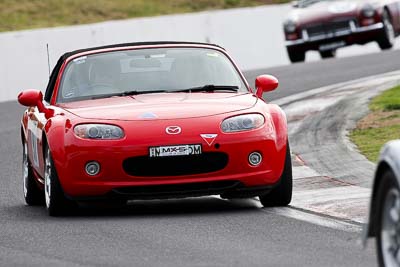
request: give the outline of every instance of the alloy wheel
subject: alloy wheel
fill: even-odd
[[[387,194],[384,201],[383,211],[382,216],[381,243],[382,253],[384,261],[387,266],[400,266],[400,193],[398,188],[392,188]]]
[[[393,44],[395,39],[395,35],[394,28],[390,19],[390,18],[386,11],[383,16],[383,21],[386,34],[388,41],[392,44]]]

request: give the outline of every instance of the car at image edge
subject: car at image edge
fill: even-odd
[[[300,0],[293,2],[294,9],[288,16],[284,23],[284,31],[288,56],[291,62],[303,62],[306,56],[306,52],[311,50],[319,52],[322,58],[330,58],[335,57],[337,49],[355,44],[362,45],[371,42],[377,42],[380,48],[384,50],[392,48],[395,41],[395,37],[400,34],[400,0],[353,0],[349,1],[345,0]]]
[[[243,75],[224,49],[215,45],[186,42],[148,42],[121,44],[85,49],[69,52],[61,56],[53,70],[44,97],[40,91],[31,89],[21,92],[18,97],[19,103],[28,107],[22,116],[21,133],[23,152],[23,178],[25,202],[29,205],[45,204],[50,216],[64,215],[81,202],[99,201],[124,203],[128,200],[177,198],[210,195],[221,195],[224,199],[258,197],[264,206],[284,206],[290,204],[292,193],[292,171],[286,117],[283,111],[277,105],[265,103],[261,95],[278,87],[278,79],[269,75],[261,75],[255,80],[256,92],[252,91]]]
[[[364,243],[365,245],[368,237],[376,237],[376,246],[378,258],[378,262],[380,266],[400,266],[400,177],[400,140],[395,140],[388,143],[382,148],[373,184],[373,190],[371,199],[369,219],[364,235]]]

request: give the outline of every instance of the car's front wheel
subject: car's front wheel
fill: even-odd
[[[30,205],[31,206],[36,205],[40,205],[44,204],[44,201],[43,192],[38,186],[35,180],[33,173],[32,167],[31,167],[28,155],[28,147],[26,142],[24,142],[23,145],[23,160],[22,164],[23,182],[23,189],[24,197],[26,204]]]
[[[381,184],[378,190],[378,208],[377,206],[378,215],[376,223],[377,227],[376,231],[377,235],[377,247],[379,266],[400,266],[400,188],[392,171],[388,170],[383,175],[381,178]]]
[[[328,50],[326,51],[321,51],[319,52],[322,59],[334,58],[336,55],[336,50]]]
[[[287,206],[291,202],[292,196],[293,181],[292,174],[292,169],[291,154],[289,144],[287,141],[286,155],[284,169],[280,179],[279,185],[275,187],[272,191],[265,195],[259,197],[261,204],[265,207]]]
[[[47,146],[45,157],[45,183],[44,187],[46,208],[50,216],[57,216],[66,214],[72,211],[76,207],[76,203],[66,198],[63,191],[60,183],[58,177],[51,154],[50,150]]]
[[[390,15],[386,9],[383,13],[382,18],[382,22],[383,20],[384,27],[381,34],[379,40],[378,38],[378,43],[379,47],[383,50],[391,49],[394,45],[395,39],[395,32]]]
[[[304,62],[305,60],[306,55],[305,51],[300,50],[296,50],[289,48],[287,48],[288,57],[292,63]]]

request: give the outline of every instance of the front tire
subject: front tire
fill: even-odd
[[[280,178],[279,185],[275,187],[272,191],[265,195],[259,197],[261,203],[264,207],[268,207],[287,206],[291,202],[292,196],[293,181],[292,174],[292,168],[291,155],[290,151],[289,142],[287,142],[286,153],[285,163],[283,172]]]
[[[305,51],[298,50],[294,50],[289,48],[287,48],[288,57],[292,63],[304,62],[305,60]]]
[[[45,200],[47,211],[50,216],[57,216],[64,215],[71,212],[76,207],[76,203],[66,198],[63,191],[60,183],[58,177],[51,154],[50,149],[47,147],[45,159]]]
[[[333,58],[336,56],[336,50],[329,50],[325,51],[321,51],[319,52],[322,59],[326,59]]]
[[[378,205],[377,209],[378,215],[376,223],[377,227],[376,231],[377,235],[376,241],[377,243],[377,250],[379,266],[400,266],[400,261],[399,257],[400,249],[400,190],[393,172],[389,170],[383,174],[381,184],[378,190]]]
[[[23,178],[23,188],[24,198],[27,205],[33,206],[38,205],[42,205],[44,204],[44,200],[43,191],[39,188],[37,183],[36,183],[32,168],[29,161],[27,144],[24,140],[23,147],[23,160],[22,164]]]
[[[381,49],[382,50],[386,50],[390,49],[394,46],[395,38],[395,32],[391,19],[390,15],[387,10],[385,10],[382,16],[382,20],[384,25],[384,29],[383,29],[379,39],[378,40],[378,44]]]

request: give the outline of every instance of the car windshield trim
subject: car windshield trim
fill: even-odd
[[[64,70],[61,82],[57,92],[57,103],[70,102],[85,100],[132,95],[176,92],[227,91],[231,92],[246,91],[251,91],[240,71],[227,54],[221,51],[205,48],[177,47],[168,47],[166,48],[151,48],[132,50],[114,51],[80,57],[70,61]]]

